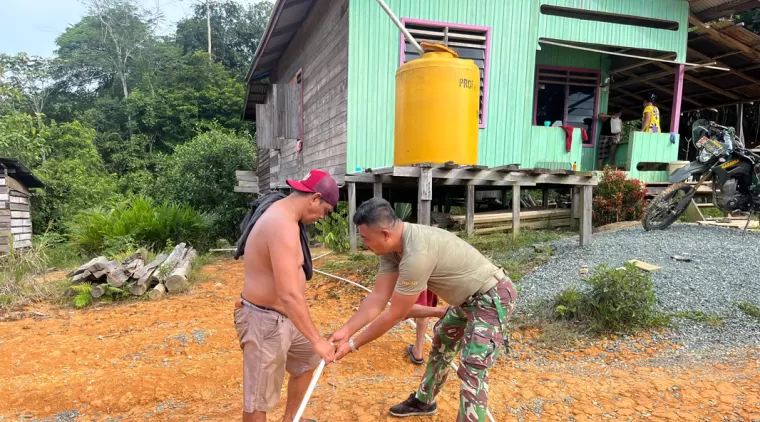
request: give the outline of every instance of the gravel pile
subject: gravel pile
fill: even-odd
[[[641,227],[593,235],[592,245],[579,249],[577,236],[552,243],[556,253],[549,262],[521,280],[520,311],[527,313],[533,305],[550,298],[569,287],[586,288],[579,270],[586,265],[592,273],[597,265],[606,264],[614,268],[623,266],[626,261],[636,259],[662,267],[662,270],[652,273],[651,277],[663,311],[675,313],[694,311],[717,314],[725,319],[725,326],[715,328],[689,319],[678,319],[679,331],[676,339],[689,348],[728,346],[760,346],[760,323],[745,315],[737,306],[737,302],[748,301],[760,307],[760,235],[735,229],[678,224],[664,231],[645,232]],[[682,262],[672,259],[673,254],[691,257],[692,262]]]

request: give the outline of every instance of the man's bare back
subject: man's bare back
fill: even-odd
[[[244,257],[244,283],[242,293],[243,298],[254,304],[274,309],[287,317],[287,312],[277,292],[270,251],[272,247],[282,243],[286,236],[295,236],[297,240],[300,235],[300,229],[297,222],[285,217],[282,203],[278,201],[272,205],[260,218],[252,230],[246,242]],[[299,283],[305,291],[305,276],[303,271],[298,271],[300,278]],[[297,260],[299,270],[303,265],[303,255],[301,254]]]

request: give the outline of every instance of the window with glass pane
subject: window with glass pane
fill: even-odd
[[[547,67],[539,67],[537,72],[534,125],[557,125],[570,126],[585,129],[589,139],[583,142],[585,146],[591,146],[595,144],[596,117],[597,98],[599,94],[599,72],[581,69],[571,69]]]

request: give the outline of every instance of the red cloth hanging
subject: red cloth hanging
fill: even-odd
[[[569,126],[562,126],[566,133],[566,151],[570,153],[572,146],[572,134],[575,127]],[[582,141],[586,142],[590,139],[585,128],[579,128],[581,131]]]
[[[573,131],[575,128],[571,126],[562,126],[562,129],[564,129],[566,133],[566,151],[569,152],[571,151],[572,143],[572,135]]]

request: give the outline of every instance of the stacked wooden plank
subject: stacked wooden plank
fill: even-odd
[[[144,255],[139,253],[129,256],[120,263],[114,260],[110,262],[104,255],[95,258],[68,274],[74,285],[85,283],[93,283],[92,296],[97,298],[106,294],[109,286],[121,289],[136,296],[141,296],[147,294],[150,299],[159,299],[166,293],[178,292],[185,284],[193,261],[198,255],[192,247],[187,247],[183,242],[174,247],[170,254],[159,254],[151,262],[146,262]]]
[[[520,226],[523,228],[535,229],[565,227],[571,226],[571,211],[568,209],[551,209],[549,210],[525,211],[520,211]],[[513,215],[511,211],[501,211],[497,212],[476,213],[474,216],[475,228],[475,234],[483,234],[501,231],[507,231],[512,229],[512,223]],[[458,224],[463,226],[465,223],[465,215],[451,216],[451,220]]]
[[[258,176],[256,171],[236,171],[236,177],[238,184],[234,188],[234,192],[248,193],[252,193],[256,194],[259,190],[259,185]]]
[[[16,249],[27,248],[32,246],[32,228],[30,208],[30,193],[23,185],[11,177],[4,174],[0,174],[0,253],[10,251],[11,246]]]

